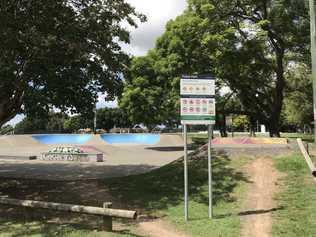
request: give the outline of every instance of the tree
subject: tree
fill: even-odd
[[[86,128],[82,122],[82,117],[80,115],[70,116],[67,120],[64,121],[64,128],[66,132],[71,133],[77,132],[78,130],[82,128]]]
[[[179,106],[180,108],[179,98],[180,78],[181,74],[205,73],[210,67],[211,62],[208,57],[199,37],[201,34],[202,29],[198,27],[202,22],[201,17],[188,13],[179,17],[175,20],[169,21],[166,27],[166,32],[157,40],[155,48],[143,57],[137,57],[132,60],[129,72],[125,83],[124,92],[119,102],[120,107],[124,109],[133,123],[143,123],[149,128],[159,124],[163,123],[172,127],[179,122]]]
[[[234,131],[243,131],[241,132],[247,131],[249,130],[250,126],[249,120],[247,116],[245,115],[240,115],[233,118],[233,127]]]
[[[227,82],[229,86],[239,97],[245,109],[250,116],[250,120],[254,120],[259,119],[269,127],[271,136],[279,136],[280,116],[282,109],[284,96],[284,92],[286,85],[285,74],[292,60],[303,60],[306,56],[308,51],[309,37],[309,28],[308,11],[307,6],[304,1],[298,0],[285,1],[283,0],[238,0],[234,1],[198,0],[191,0],[189,8],[207,22],[208,22],[210,30],[205,32],[205,43],[209,45],[210,55],[216,56],[216,76]],[[214,22],[223,22],[225,27],[217,30],[217,37],[214,39],[213,26]],[[215,42],[227,42],[228,39],[229,43],[220,48],[214,47]],[[227,30],[235,33],[227,38]]]
[[[289,123],[297,128],[304,130],[306,125],[310,127],[310,125],[313,120],[313,97],[311,87],[312,89],[312,79],[310,73],[311,73],[307,66],[303,64],[297,64],[293,66],[292,70],[287,73],[287,85],[284,104],[284,111],[285,122]]]
[[[32,133],[63,133],[66,131],[64,126],[65,120],[68,120],[68,116],[66,114],[62,113],[49,112],[46,116],[42,116],[36,117],[28,116],[26,117],[20,122],[15,126],[15,133],[19,134]]]
[[[104,129],[108,131],[114,127],[118,127],[122,128],[131,127],[131,123],[130,123],[127,115],[122,109],[118,108],[103,108],[97,110],[97,127],[100,128]]]
[[[0,126],[14,117],[17,113],[22,112],[27,114],[38,115],[45,113],[54,108],[58,108],[62,110],[84,114],[93,111],[98,92],[107,92],[107,99],[112,99],[121,93],[122,87],[122,75],[129,60],[128,56],[121,50],[120,42],[129,43],[129,33],[122,25],[122,21],[136,27],[136,19],[145,20],[144,16],[136,12],[137,11],[123,0],[108,1],[102,0],[34,0],[28,1],[18,0],[14,1],[1,1],[0,8]]]
[[[165,90],[168,88],[165,88],[166,83],[160,79],[155,70],[155,52],[151,51],[148,56],[135,58],[132,61],[130,72],[130,76],[127,78],[125,86],[122,97],[119,102],[119,106],[128,114],[129,118],[134,124],[143,123],[150,128],[157,124],[161,123],[163,120],[161,112],[163,108],[163,104],[165,103],[165,98],[167,94]]]
[[[65,131],[67,132],[74,133],[78,132],[79,129],[92,128],[93,128],[93,114],[91,113],[88,117],[86,114],[82,115],[76,115],[68,117],[64,122],[63,126]]]
[[[45,131],[47,122],[47,119],[45,118],[37,118],[25,117],[24,119],[17,124],[15,125],[15,129],[14,129],[16,134],[32,134],[41,132]]]
[[[227,112],[248,116],[251,130],[253,130],[257,121],[269,128],[270,136],[280,136],[280,118],[283,105],[286,85],[286,74],[293,63],[307,61],[309,38],[309,20],[307,6],[304,1],[296,0],[287,1],[281,0],[231,0],[190,0],[188,9],[183,14],[167,24],[165,33],[157,40],[155,48],[145,57],[133,59],[131,69],[120,105],[129,112],[132,121],[142,121],[150,119],[147,123],[159,123],[178,116],[170,111],[177,112],[179,107],[179,80],[181,74],[195,74],[212,73],[217,79],[218,90],[225,86],[230,87],[231,93],[228,97],[228,101],[238,100],[237,108],[230,107],[225,98],[218,97],[217,113],[224,118]],[[170,110],[160,101],[163,99],[173,105]],[[223,135],[225,125],[223,123]]]

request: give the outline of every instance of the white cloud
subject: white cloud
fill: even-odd
[[[147,19],[146,23],[139,23],[137,28],[128,28],[131,33],[131,43],[122,45],[123,49],[128,53],[135,56],[142,56],[146,54],[148,50],[154,47],[156,42],[157,38],[163,34],[165,30],[165,26],[169,20],[174,19],[183,12],[187,5],[186,0],[159,0],[161,1],[153,0],[125,0],[129,3],[134,7],[135,7],[136,11],[146,15]],[[105,102],[103,98],[99,96],[99,101],[96,108],[109,107],[117,107],[117,101]]]
[[[96,105],[97,109],[107,107],[113,108],[117,107],[118,103],[117,100],[111,101],[105,101],[106,94],[105,96],[105,94],[101,94],[101,92],[98,97],[98,101]]]
[[[138,28],[134,29],[135,28],[130,29],[131,31],[131,44],[123,46],[126,51],[131,54],[138,56],[145,55],[148,50],[154,47],[156,39],[164,33],[166,23],[171,19],[175,18],[183,12],[186,6],[186,0],[159,0],[161,1],[153,0],[127,0],[131,5],[135,7],[136,11],[145,14],[147,17],[147,22],[139,24]]]
[[[6,124],[13,126],[14,126],[21,121],[22,121],[25,116],[26,115],[20,114],[17,115],[12,119],[8,122]]]

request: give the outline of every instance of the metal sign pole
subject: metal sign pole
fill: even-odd
[[[212,129],[213,129],[212,125],[209,125],[208,128],[208,175],[209,195],[209,217],[211,220],[213,215],[212,210],[212,173],[211,156],[211,147],[212,133]]]
[[[96,135],[97,121],[97,110],[96,105],[95,103],[94,112],[94,126],[93,131]]]
[[[186,124],[182,125],[184,126],[184,203],[185,221],[188,221],[188,176],[187,153],[187,126]]]
[[[188,221],[188,167],[187,134],[187,125],[206,125],[215,123],[216,114],[215,105],[215,78],[211,75],[182,75],[180,82],[180,95],[181,123],[183,126],[184,150],[184,203],[185,221]],[[212,185],[211,168],[211,155],[210,148],[211,150],[212,125],[209,125],[208,132],[209,139],[208,162],[209,194],[209,217],[212,218],[212,190],[211,183]]]

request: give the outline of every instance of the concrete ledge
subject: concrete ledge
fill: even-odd
[[[40,160],[49,161],[62,161],[81,162],[103,162],[103,154],[101,153],[68,153],[50,152],[44,152],[46,153],[41,153],[41,155]]]
[[[212,140],[212,144],[221,145],[287,145],[288,143],[287,139],[285,138],[273,138],[253,137],[227,137],[223,138],[221,137],[217,137]]]
[[[0,155],[0,160],[17,160],[26,161],[31,160],[35,160],[38,158],[35,156],[27,156],[11,155]]]

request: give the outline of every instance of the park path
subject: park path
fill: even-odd
[[[138,230],[137,232],[141,234],[145,234],[145,236],[154,237],[189,237],[189,236],[176,230],[175,229],[172,225],[160,219],[156,219],[156,220],[147,221],[139,223]]]
[[[277,181],[281,177],[281,173],[276,170],[273,165],[273,160],[270,158],[258,158],[249,164],[246,168],[247,175],[248,175],[251,182],[250,184],[248,193],[246,199],[245,206],[240,214],[242,219],[242,237],[270,237],[272,228],[272,218],[271,214],[277,207],[277,205],[273,198],[278,189]]]

